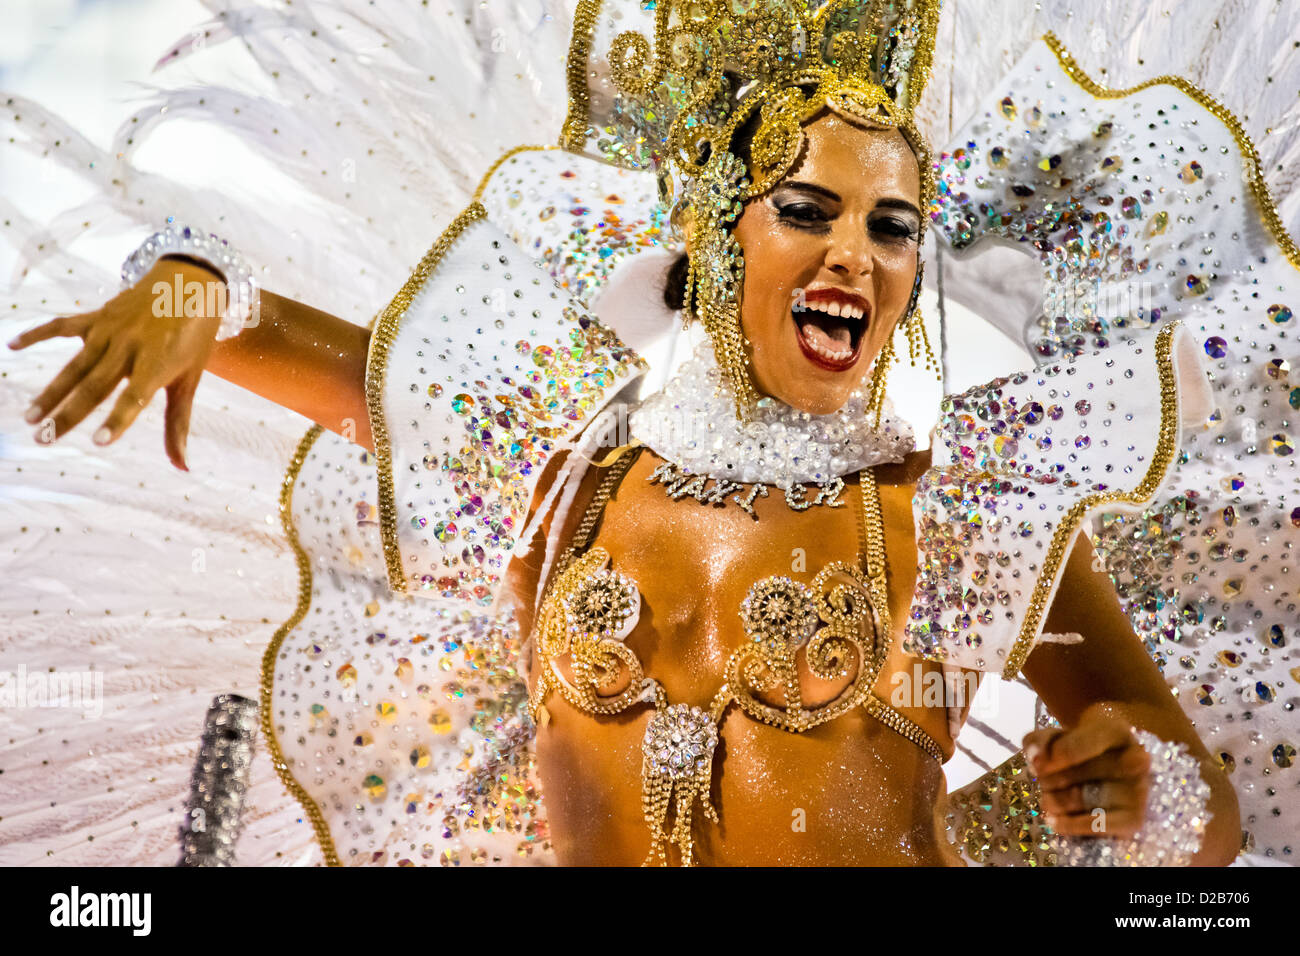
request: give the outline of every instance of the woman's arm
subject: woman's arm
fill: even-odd
[[[259,324],[244,329],[237,337],[216,343],[205,366],[206,370],[284,407],[294,410],[361,446],[374,451],[365,388],[366,363],[370,336],[369,330],[299,302],[265,291],[260,293]]]
[[[85,346],[33,400],[24,418],[37,427],[36,441],[49,444],[77,426],[110,397],[123,377],[129,380],[94,436],[95,443],[108,446],[127,430],[160,388],[167,394],[164,428],[165,450],[176,467],[187,470],[185,451],[193,395],[205,370],[302,414],[373,452],[364,383],[370,331],[268,291],[261,293],[259,320],[232,339],[214,342],[221,316],[204,311],[217,308],[220,298],[211,294],[222,282],[219,274],[194,260],[164,257],[141,280],[94,311],[57,318],[24,332],[9,343],[10,349],[22,349],[54,337],[81,337]],[[190,289],[192,283],[209,294],[173,302],[172,289]]]
[[[1040,643],[1029,656],[1022,672],[1051,712],[1066,729],[1120,722],[1148,731],[1166,741],[1184,743],[1200,762],[1201,776],[1212,790],[1207,810],[1213,815],[1195,860],[1198,865],[1228,865],[1239,853],[1241,837],[1240,817],[1235,791],[1217,761],[1210,755],[1158,669],[1136,635],[1120,604],[1107,573],[1092,568],[1095,551],[1085,536],[1074,547],[1044,627],[1054,633],[1076,632],[1084,636],[1082,644]]]

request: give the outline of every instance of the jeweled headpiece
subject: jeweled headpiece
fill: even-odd
[[[738,418],[746,418],[758,397],[748,372],[737,294],[743,284],[745,262],[730,229],[745,200],[766,192],[788,173],[803,145],[802,125],[826,107],[849,120],[900,129],[919,157],[924,209],[934,195],[928,150],[911,117],[928,78],[941,0],[586,0],[578,5],[568,65],[570,103],[560,145],[624,167],[655,171],[664,203],[689,203],[693,220],[686,302],[710,332],[718,362],[734,387]],[[751,142],[749,167],[731,152],[734,133],[757,112],[760,116]],[[918,279],[908,313],[912,314],[920,285]]]

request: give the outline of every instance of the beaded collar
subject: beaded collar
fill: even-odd
[[[902,461],[915,447],[914,435],[908,423],[896,415],[888,397],[884,400],[879,427],[873,429],[869,409],[870,389],[868,376],[838,411],[821,416],[798,410],[772,397],[761,398],[752,421],[742,425],[736,418],[730,385],[716,363],[711,340],[706,338],[663,388],[648,397],[631,411],[628,423],[630,435],[685,473],[740,483],[765,483],[787,490],[797,483],[826,483],[877,464]]]

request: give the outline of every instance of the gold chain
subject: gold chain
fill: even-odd
[[[887,601],[887,561],[883,531],[883,516],[874,471],[869,468],[859,471],[859,484],[862,507],[861,520],[859,526],[859,552],[862,568],[872,588],[872,600],[876,608],[879,621],[878,625],[887,639],[892,634],[890,613]]]

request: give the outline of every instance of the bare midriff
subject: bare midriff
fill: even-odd
[[[696,863],[710,865],[961,865],[942,833],[941,810],[947,786],[940,762],[859,707],[798,734],[754,720],[733,702],[721,722],[710,796],[721,822],[714,824],[696,809],[693,826]],[[725,665],[733,650],[746,640],[738,611],[752,583],[774,574],[807,581],[832,560],[859,564],[861,505],[856,476],[846,476],[841,507],[817,506],[795,512],[776,488],[752,503],[757,520],[729,499],[726,507],[667,497],[662,485],[646,480],[662,459],[644,449],[608,502],[590,545],[608,551],[611,568],[635,581],[642,597],[639,621],[625,642],[672,702],[707,708],[722,684]],[[642,740],[654,710],[651,703],[636,704],[615,715],[593,715],[552,692],[536,735],[535,756],[553,845],[563,865],[640,865],[646,858],[652,841],[642,810]],[[948,756],[953,749],[946,710],[912,689],[939,665],[903,655],[900,642],[912,595],[916,553],[910,505],[914,483],[929,460],[927,452],[876,470],[885,532],[893,638],[874,693],[924,730]],[[515,562],[510,573],[523,627],[532,631],[532,597],[541,560],[539,547],[531,563]],[[800,688],[806,709],[835,699],[854,679],[819,680],[800,661]],[[568,546],[606,469],[589,469],[559,539]],[[529,686],[536,687],[542,663],[532,654]],[[669,845],[669,859],[678,863],[677,850]]]

